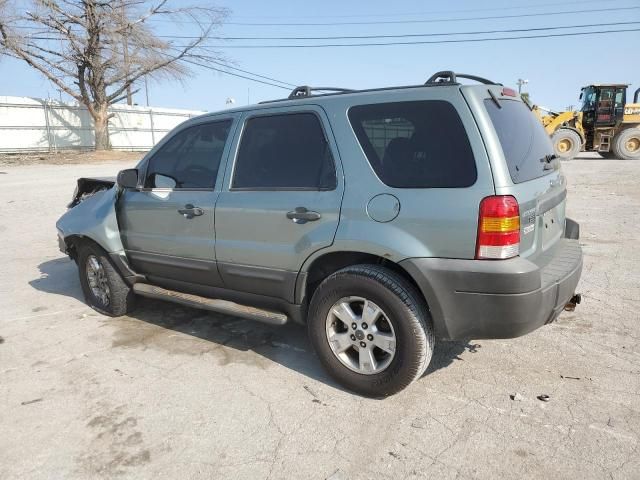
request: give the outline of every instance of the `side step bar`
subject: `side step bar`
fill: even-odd
[[[241,305],[229,301],[198,296],[174,291],[143,283],[137,283],[132,286],[135,293],[146,297],[170,301],[188,306],[258,321],[273,325],[283,325],[288,322],[288,317],[284,314]]]

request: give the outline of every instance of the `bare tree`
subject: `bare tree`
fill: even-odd
[[[131,96],[132,89],[146,77],[179,79],[190,73],[191,61],[200,64],[218,63],[225,60],[220,53],[206,46],[206,42],[221,25],[227,14],[227,9],[211,6],[185,6],[183,0],[24,0],[0,0],[0,53],[23,61],[43,75],[60,89],[86,107],[95,122],[95,150],[109,149],[108,122],[112,115],[107,112],[109,106]],[[167,25],[189,26],[189,37],[168,41],[153,30],[163,22]]]

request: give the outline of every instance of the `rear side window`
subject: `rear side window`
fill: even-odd
[[[255,117],[246,122],[237,157],[232,188],[241,189],[268,189],[329,190],[335,188],[336,184],[335,168],[330,148],[319,120],[314,113],[298,113]]]
[[[379,178],[389,186],[397,188],[451,188],[468,187],[475,183],[477,176],[475,161],[466,131],[456,110],[449,102],[436,100],[363,105],[352,107],[349,111],[348,116],[357,138],[370,164]]]
[[[187,128],[177,133],[164,144],[150,159],[145,182],[145,188],[203,188],[210,189],[214,187],[224,149],[232,122],[232,120],[222,121],[202,124]]]
[[[512,100],[498,100],[500,109],[492,99],[486,99],[484,102],[501,144],[506,162],[512,179],[514,183],[525,182],[545,175],[554,171],[545,159],[554,154],[553,146],[541,123],[523,102]]]

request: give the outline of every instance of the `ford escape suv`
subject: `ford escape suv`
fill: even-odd
[[[439,71],[423,85],[362,90],[296,88],[289,98],[200,116],[177,126],[132,169],[121,171],[116,179],[80,179],[70,207],[57,223],[60,248],[78,263],[82,289],[89,305],[106,315],[119,316],[131,311],[136,295],[158,298],[280,325],[290,321],[306,324],[312,345],[325,368],[341,384],[364,395],[379,397],[398,392],[426,372],[437,339],[481,339],[518,337],[554,321],[564,308],[574,308],[580,297],[574,293],[583,267],[578,224],[565,216],[566,183],[548,136],[533,114],[512,89],[475,76]]]

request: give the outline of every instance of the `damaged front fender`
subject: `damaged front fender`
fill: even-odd
[[[88,197],[66,212],[56,223],[59,234],[65,246],[65,252],[69,254],[69,238],[74,237],[84,237],[90,239],[99,245],[110,254],[123,254],[124,250],[117,221],[116,204],[118,193],[117,187],[113,186],[109,189],[100,191]]]

